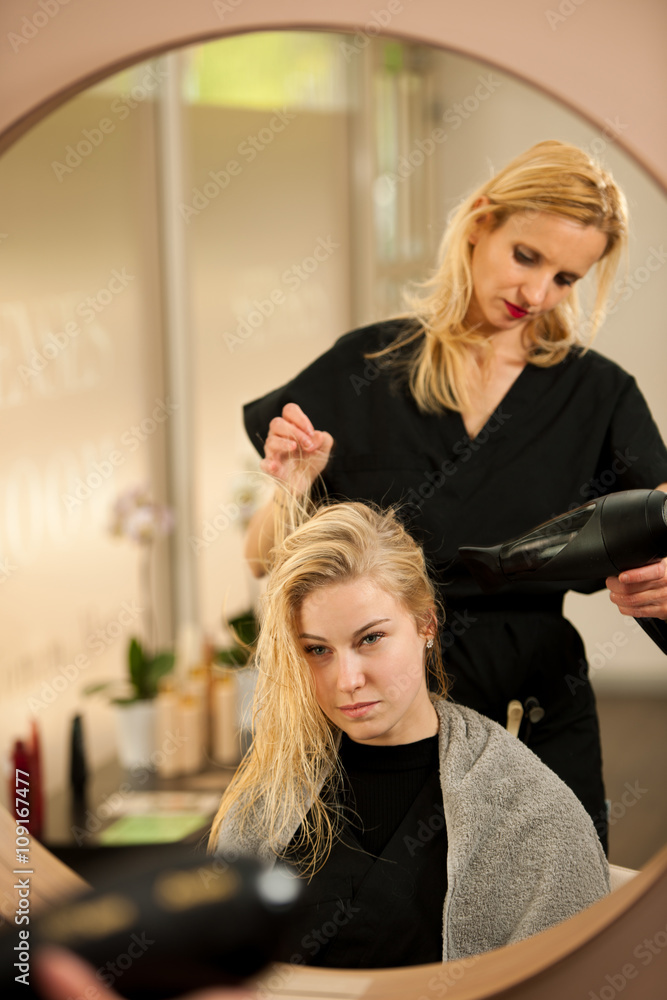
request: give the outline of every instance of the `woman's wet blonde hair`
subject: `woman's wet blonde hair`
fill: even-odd
[[[339,825],[336,799],[339,777],[337,746],[340,732],[317,705],[311,670],[298,637],[300,612],[304,599],[322,588],[366,578],[398,600],[413,618],[419,634],[433,636],[433,647],[425,650],[425,669],[432,679],[431,688],[442,697],[446,696],[446,684],[437,635],[438,603],[421,548],[406,531],[394,510],[382,511],[360,503],[344,503],[320,507],[281,542],[271,554],[271,570],[262,603],[260,632],[256,652],[258,676],[253,715],[253,744],[224,795],[211,832],[210,847],[214,850],[226,818],[233,814],[234,827],[241,838],[257,828],[265,830],[270,851],[283,857],[296,827],[302,822],[296,853],[303,871],[314,872],[326,859]],[[326,803],[321,793],[326,783]]]
[[[539,213],[553,214],[595,228],[607,236],[607,246],[595,266],[596,292],[592,314],[582,321],[575,287],[559,305],[527,326],[528,347],[527,362],[547,367],[559,363],[574,345],[589,346],[605,315],[605,308],[621,256],[627,245],[627,211],[625,198],[609,173],[577,146],[553,140],[538,143],[519,156],[468,196],[451,217],[440,246],[438,270],[408,300],[415,323],[412,333],[371,357],[392,357],[394,351],[415,341],[407,367],[411,391],[422,411],[438,413],[445,409],[462,410],[469,402],[469,369],[466,363],[467,349],[473,345],[488,351],[491,342],[466,326],[465,320],[473,292],[470,236],[478,219],[488,215],[493,229],[501,227],[509,217],[521,212],[529,219]]]

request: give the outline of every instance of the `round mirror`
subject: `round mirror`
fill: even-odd
[[[225,643],[224,621],[251,606],[257,593],[241,559],[243,525],[256,500],[255,453],[241,428],[241,404],[288,379],[348,328],[399,309],[401,285],[428,273],[447,214],[470,187],[536,140],[556,137],[577,143],[604,160],[628,194],[632,221],[631,259],[616,283],[616,301],[594,346],[635,374],[661,426],[667,428],[667,407],[662,384],[666,350],[662,334],[665,195],[621,148],[630,124],[612,116],[598,129],[534,87],[471,57],[371,32],[340,34],[309,32],[262,32],[210,42],[131,67],[88,88],[25,133],[0,159],[4,208],[0,242],[6,277],[0,308],[3,354],[0,400],[4,414],[3,486],[0,495],[0,555],[9,616],[2,719],[8,741],[35,713],[54,752],[46,776],[57,785],[67,769],[65,728],[85,684],[123,671],[128,638],[145,630],[147,605],[155,612],[158,646],[173,642],[173,622],[194,622],[217,643]],[[661,656],[627,619],[620,619],[603,595],[571,598],[568,610],[584,632],[599,692],[663,690]],[[108,534],[111,505],[121,494],[145,483],[161,501],[178,495],[178,545],[161,540],[154,545],[150,583],[142,573],[146,549]],[[106,709],[89,702],[92,765],[107,758],[114,742]],[[653,851],[655,844],[616,860],[637,866]],[[638,774],[625,770],[611,803]],[[641,806],[617,825],[629,830]]]

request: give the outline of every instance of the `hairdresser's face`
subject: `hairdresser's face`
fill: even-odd
[[[314,678],[317,701],[325,715],[355,741],[381,745],[393,745],[414,742],[437,733],[437,717],[429,697],[425,679],[424,650],[428,635],[420,635],[411,615],[392,595],[379,588],[366,577],[352,582],[327,586],[308,596],[303,602],[299,619],[300,640]]]
[[[584,276],[605,250],[608,238],[597,229],[557,215],[521,212],[511,216],[496,230],[491,229],[491,216],[483,216],[469,238],[473,248],[472,259],[473,295],[466,319],[470,325],[478,325],[482,333],[491,334],[514,329],[520,332],[525,325],[536,317],[549,312],[568,296],[573,285]]]

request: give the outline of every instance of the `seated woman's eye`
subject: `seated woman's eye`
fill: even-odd
[[[306,655],[321,656],[328,652],[328,648],[322,645],[314,645],[305,647],[305,651]]]
[[[554,280],[557,284],[562,286],[571,287],[574,283],[574,279],[562,274],[557,274]]]
[[[368,634],[362,638],[361,643],[363,645],[374,645],[385,635],[381,632],[376,632]]]

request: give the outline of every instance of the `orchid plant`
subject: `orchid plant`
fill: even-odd
[[[172,670],[174,665],[174,653],[170,651],[157,651],[157,630],[152,598],[152,552],[155,542],[172,532],[175,523],[173,513],[168,507],[154,502],[147,487],[136,487],[122,493],[113,505],[110,529],[112,535],[130,540],[140,547],[140,586],[144,618],[143,639],[132,638],[128,649],[128,674],[129,688],[124,695],[113,696],[113,701],[121,703],[156,698],[160,679]],[[90,694],[109,689],[112,685],[104,683],[88,687],[85,692]]]

